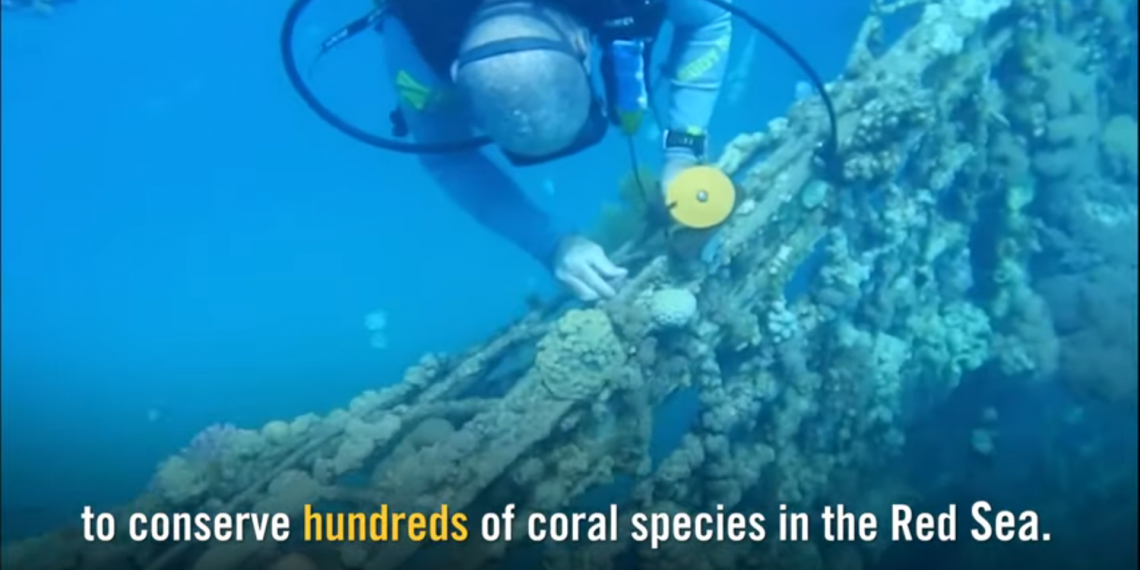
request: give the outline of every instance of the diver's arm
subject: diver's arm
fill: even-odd
[[[530,202],[516,183],[480,151],[473,150],[454,153],[418,155],[429,174],[455,202],[483,225],[512,242],[547,266],[551,266],[564,234],[554,226],[550,218]],[[407,31],[397,19],[388,19],[383,24],[383,36],[388,67],[397,89],[401,93],[400,104],[410,134],[419,142],[454,142],[472,137],[470,122],[464,107],[448,95],[453,87],[430,68],[415,48]]]
[[[567,234],[556,228],[549,216],[532,204],[514,181],[479,151],[465,151],[460,153],[421,156],[421,162],[434,180],[441,185],[451,198],[483,225],[515,244],[549,268],[552,264],[560,243]]]
[[[702,0],[668,0],[668,17],[675,27],[666,74],[670,84],[669,104],[664,127],[674,131],[697,130],[703,133],[707,130],[725,77],[732,32],[731,15],[722,9]],[[666,182],[678,171],[697,162],[699,158],[688,149],[675,147],[664,150],[666,170],[661,179]]]

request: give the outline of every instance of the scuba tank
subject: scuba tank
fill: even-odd
[[[644,122],[646,112],[653,110],[650,100],[650,87],[652,80],[649,76],[653,46],[665,17],[665,0],[611,0],[603,6],[603,15],[597,20],[598,42],[602,49],[601,71],[609,121],[628,136],[635,134]]]
[[[613,116],[611,120],[627,135],[635,134],[639,130],[649,105],[649,96],[646,78],[647,46],[645,42],[638,40],[617,39],[611,42],[608,48],[607,56],[610,60],[611,85],[609,87],[611,97],[610,104]]]

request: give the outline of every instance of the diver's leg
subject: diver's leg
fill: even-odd
[[[410,134],[419,142],[429,143],[440,142],[452,142],[471,138],[473,129],[465,106],[457,95],[452,82],[436,73],[418,52],[406,27],[397,18],[386,18],[382,29],[388,74],[394,88]]]

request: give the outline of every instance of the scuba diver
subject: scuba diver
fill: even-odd
[[[282,28],[280,45],[288,78],[309,107],[328,123],[356,140],[383,149],[416,154],[427,172],[456,203],[483,225],[530,254],[584,302],[613,297],[628,271],[614,264],[600,245],[559,224],[532,203],[509,175],[478,149],[491,144],[515,167],[541,164],[586,150],[602,140],[612,125],[629,137],[636,133],[648,113],[662,129],[661,205],[681,226],[711,228],[729,215],[736,194],[730,180],[715,168],[697,166],[705,162],[707,130],[726,72],[734,15],[771,39],[803,68],[821,96],[831,122],[831,139],[820,148],[830,157],[838,146],[834,109],[818,75],[791,46],[763,23],[725,0],[373,0],[377,7],[322,42],[318,58],[349,38],[373,28],[383,36],[388,71],[398,96],[398,108],[391,113],[394,139],[375,135],[344,121],[318,101],[298,71],[292,43],[299,16],[315,0],[294,0]],[[649,99],[658,78],[651,77],[653,44],[666,21],[673,27],[666,72],[669,96],[659,106]],[[685,202],[709,209],[688,220],[679,215],[672,189],[686,185]],[[720,184],[680,184],[681,179],[702,170],[715,172]],[[603,92],[596,92],[594,76],[600,76]],[[710,201],[711,195],[730,197]]]
[[[420,144],[455,143],[469,139],[475,129],[484,134],[517,166],[541,163],[582,151],[602,140],[619,109],[607,109],[592,87],[592,45],[598,38],[611,46],[603,55],[603,68],[629,68],[603,72],[607,95],[627,98],[634,112],[648,104],[644,73],[651,42],[666,19],[674,25],[669,97],[663,140],[664,168],[660,178],[664,184],[679,170],[698,163],[705,155],[705,131],[713,111],[725,70],[731,35],[731,17],[724,10],[700,0],[392,0],[387,3],[388,15],[377,22],[383,37],[388,69],[400,99],[395,122]],[[600,245],[558,224],[528,200],[522,189],[486,155],[473,148],[456,152],[418,154],[427,172],[459,206],[481,223],[550,268],[556,278],[584,301],[613,296],[626,270],[615,265]]]
[[[643,19],[621,23],[651,40],[666,17],[676,27],[670,78],[671,92],[665,123],[663,183],[703,158],[705,135],[725,71],[732,29],[730,14],[700,0],[595,0],[587,1],[529,0],[453,0],[444,13],[429,8],[432,3],[412,0],[392,6],[395,18],[383,23],[387,62],[400,96],[401,111],[409,133],[421,142],[452,142],[469,138],[474,126],[519,164],[533,164],[576,153],[596,143],[610,127],[591,85],[591,48],[595,37],[605,38],[615,5],[625,1],[627,17]],[[626,270],[615,265],[599,244],[557,225],[532,203],[514,181],[480,152],[419,155],[428,173],[456,202],[485,226],[506,238],[554,271],[554,276],[584,301],[612,297]],[[612,96],[622,81],[635,82],[633,98],[648,99],[643,66],[647,54],[633,50],[631,75],[603,77]],[[627,10],[634,3],[643,4],[640,10]],[[602,57],[622,57],[613,51]],[[631,108],[641,111],[636,100]]]

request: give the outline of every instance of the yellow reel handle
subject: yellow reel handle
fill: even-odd
[[[673,220],[683,226],[695,229],[707,229],[723,223],[734,209],[736,198],[735,186],[729,177],[718,168],[703,165],[688,168],[680,172],[671,182],[666,190],[666,204]]]

